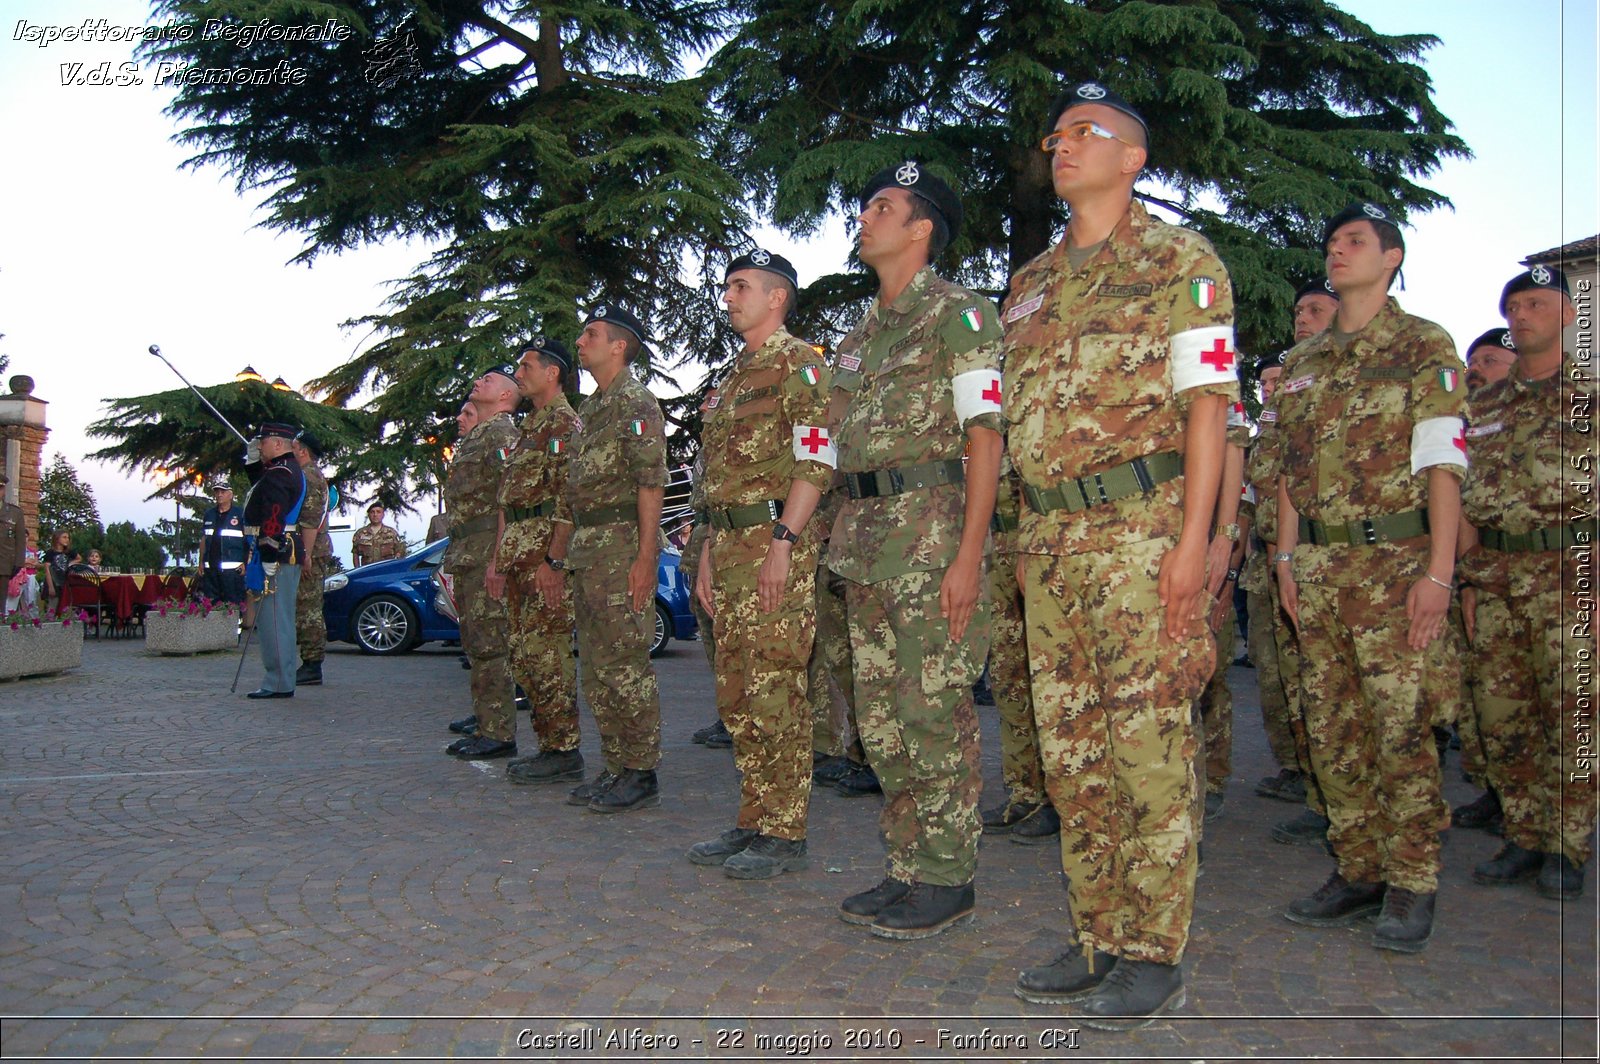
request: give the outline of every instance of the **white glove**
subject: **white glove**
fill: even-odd
[[[269,577],[275,576],[279,568],[279,562],[263,562],[263,572]]]
[[[252,464],[256,464],[261,461],[260,454],[260,438],[253,438],[247,444],[247,448],[245,461],[247,465]]]

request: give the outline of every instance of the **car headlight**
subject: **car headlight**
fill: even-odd
[[[343,573],[337,573],[324,579],[324,592],[338,591],[348,585],[349,579],[348,575]]]

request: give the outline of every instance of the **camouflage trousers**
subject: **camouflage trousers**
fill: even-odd
[[[773,540],[768,525],[716,533],[712,554],[714,624],[720,649],[715,668],[718,714],[732,736],[735,763],[740,775],[740,801],[736,827],[788,840],[805,839],[811,785],[811,708],[807,695],[807,671],[815,630],[815,544],[804,540],[792,548],[789,584],[776,610],[764,613],[758,604],[758,575]]]
[[[1214,642],[1206,624],[1193,624],[1182,641],[1165,637],[1157,587],[1158,566],[1176,539],[1160,539],[1065,557],[1024,555],[1022,561],[1028,649],[1036,720],[1048,791],[1062,824],[1061,853],[1078,941],[1085,951],[1096,949],[1138,960],[1174,965],[1183,957],[1192,918],[1196,867],[1196,737],[1191,722],[1192,705],[1214,669]]]
[[[1035,723],[1024,622],[1024,603],[1017,581],[1016,556],[1009,554],[993,557],[989,581],[993,618],[989,663],[990,679],[1000,723],[1001,769],[1008,800],[1019,804],[1032,805],[1047,801],[1044,774]]]
[[[654,632],[654,602],[647,602],[644,610],[634,611],[628,596],[628,570],[635,556],[631,548],[595,557],[593,565],[572,572],[573,596],[577,624],[581,686],[599,729],[605,767],[615,774],[627,769],[654,770],[660,759],[660,699],[657,679],[649,661],[649,646]]]
[[[461,642],[470,664],[470,685],[474,714],[478,721],[478,734],[499,741],[510,741],[515,739],[514,694],[509,660],[507,612],[505,601],[491,598],[485,587],[486,565],[461,568],[453,571],[455,594],[460,620]]]
[[[816,631],[808,671],[808,695],[812,716],[812,749],[823,754],[847,756],[858,763],[865,763],[866,757],[859,735],[855,711],[853,668],[843,580],[827,568],[825,546],[820,556],[815,578]]]
[[[295,619],[297,643],[301,661],[305,663],[321,662],[325,659],[327,635],[323,610],[325,563],[319,559],[313,559],[310,567],[302,571],[296,595],[296,614]]]
[[[1465,780],[1482,791],[1490,786],[1486,772],[1486,753],[1478,724],[1480,713],[1478,706],[1479,688],[1477,681],[1477,663],[1481,656],[1477,651],[1469,652],[1459,600],[1452,600],[1449,623],[1459,646],[1463,648],[1461,656],[1461,670],[1460,710],[1455,729],[1461,745],[1460,764]]]
[[[885,794],[879,825],[886,852],[886,873],[895,880],[943,886],[963,886],[974,879],[981,826],[977,808],[982,785],[979,758],[979,728],[971,693],[991,640],[986,587],[961,642],[951,641],[947,623],[940,615],[939,593],[945,570],[904,574],[871,584],[846,583],[849,628],[854,661],[856,708],[862,743]]]
[[[1247,648],[1256,673],[1264,727],[1272,756],[1280,768],[1306,770],[1301,763],[1289,712],[1289,700],[1281,670],[1275,628],[1281,623],[1277,610],[1276,597],[1265,590],[1247,592],[1248,623],[1247,632]],[[1298,712],[1298,699],[1294,708]]]
[[[1488,779],[1502,800],[1505,839],[1531,851],[1563,854],[1581,867],[1591,854],[1596,818],[1592,699],[1595,658],[1594,630],[1561,600],[1574,594],[1573,582],[1548,581],[1533,595],[1504,597],[1480,594],[1476,612],[1476,639],[1479,724],[1486,752]]]
[[[1205,793],[1221,793],[1231,773],[1231,762],[1233,723],[1233,700],[1227,672],[1234,658],[1237,633],[1237,613],[1231,606],[1225,611],[1221,631],[1212,633],[1216,649],[1213,672],[1198,700],[1202,762],[1197,768],[1197,776],[1203,775]]]
[[[529,698],[533,727],[542,751],[569,751],[578,749],[580,736],[572,639],[574,620],[570,585],[564,588],[561,601],[553,606],[545,602],[532,587],[507,578],[507,602],[510,663],[513,676]]]
[[[1429,701],[1423,674],[1432,667],[1454,667],[1441,650],[1412,651],[1407,645],[1406,596],[1417,575],[1415,568],[1381,564],[1358,555],[1340,561],[1362,566],[1364,581],[1357,586],[1299,582],[1302,703],[1313,765],[1330,823],[1327,836],[1342,875],[1351,882],[1377,881],[1422,894],[1435,891],[1440,863],[1439,832],[1449,826],[1449,811],[1441,795],[1441,775],[1431,727],[1436,706]]]
[[[680,567],[690,592],[690,609],[697,622],[697,634],[708,665],[713,671],[714,676],[716,644],[713,621],[706,612],[694,590],[696,585],[701,544],[705,541],[703,533],[698,526],[687,543],[681,555]]]

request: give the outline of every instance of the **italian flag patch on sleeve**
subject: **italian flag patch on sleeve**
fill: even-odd
[[[645,432],[645,422],[642,420],[634,420],[629,423],[629,429],[632,434],[636,436],[643,436]]]
[[[557,455],[562,454],[565,448],[563,439],[558,438],[554,438],[548,441],[548,450],[550,454]]]
[[[800,370],[802,378],[807,385],[814,386],[820,381],[820,373],[818,367],[814,365],[807,365]]]

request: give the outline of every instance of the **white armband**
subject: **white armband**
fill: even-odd
[[[1411,470],[1414,475],[1434,466],[1446,465],[1467,466],[1466,442],[1463,418],[1446,416],[1425,419],[1416,423],[1413,429],[1411,445]]]
[[[793,452],[796,461],[816,461],[830,468],[837,468],[837,453],[829,432],[825,427],[802,425],[795,425],[792,430]]]
[[[969,420],[987,413],[1001,414],[1001,379],[999,371],[984,369],[957,374],[952,379],[952,387],[957,420],[964,426]]]
[[[1179,392],[1205,385],[1237,381],[1237,355],[1234,345],[1234,329],[1230,326],[1209,326],[1182,331],[1171,337],[1171,369],[1174,391]]]

